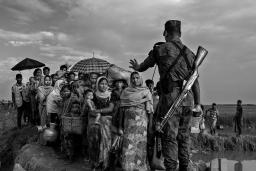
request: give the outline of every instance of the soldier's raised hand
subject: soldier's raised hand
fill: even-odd
[[[135,70],[136,71],[138,71],[140,67],[140,66],[137,61],[138,60],[134,59],[132,61],[131,59],[129,63],[132,65],[130,66],[129,67]]]

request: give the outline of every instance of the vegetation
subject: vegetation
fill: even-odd
[[[219,119],[218,124],[226,126],[228,126],[232,127],[233,125],[233,119],[236,112],[236,105],[226,104],[228,105],[217,105],[217,107],[219,111],[220,115]],[[256,128],[256,105],[248,104],[247,105],[243,105],[243,118],[244,116],[243,123],[243,127],[248,128]],[[204,108],[207,109],[211,107],[208,105]]]

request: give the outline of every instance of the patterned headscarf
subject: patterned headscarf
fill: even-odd
[[[131,74],[130,81],[131,82],[130,86],[123,90],[123,91],[120,97],[121,101],[121,106],[136,106],[140,104],[144,103],[148,101],[151,103],[149,104],[153,104],[153,101],[151,93],[147,87],[143,87],[143,82],[142,78],[138,72],[134,72]],[[138,74],[140,77],[140,84],[141,85],[137,86],[133,84],[132,85],[131,79],[134,74]]]

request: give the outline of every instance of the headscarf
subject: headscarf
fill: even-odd
[[[136,106],[143,103],[147,102],[147,101],[151,103],[149,104],[153,104],[152,96],[151,93],[147,87],[143,87],[143,82],[142,78],[140,74],[136,72],[134,72],[131,74],[130,81],[130,86],[123,90],[123,91],[120,97],[121,103],[121,107],[126,106]],[[131,81],[131,76],[135,74],[138,74],[140,77],[140,85],[138,86],[134,85]]]
[[[104,76],[102,76],[98,78],[96,84],[96,90],[95,94],[97,97],[104,98],[110,98],[111,94],[111,90],[110,92],[108,88],[105,92],[101,92],[99,89],[99,84],[102,80],[106,80],[108,84],[108,79]]]
[[[60,85],[65,82],[63,81],[65,80],[59,79],[61,80],[57,80],[55,83],[53,91],[56,92],[54,93],[60,95],[60,91],[61,89]]]
[[[57,80],[54,87],[52,92],[48,95],[46,103],[47,111],[49,113],[59,113],[61,109],[58,107],[57,102],[61,100],[62,99],[60,93],[60,88],[61,90],[60,85],[65,81],[63,80]]]

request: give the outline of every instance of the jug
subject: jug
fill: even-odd
[[[43,135],[43,139],[48,142],[52,142],[56,141],[58,134],[58,133],[55,128],[56,126],[56,124],[54,123],[50,123],[50,127],[45,129],[44,128]]]

